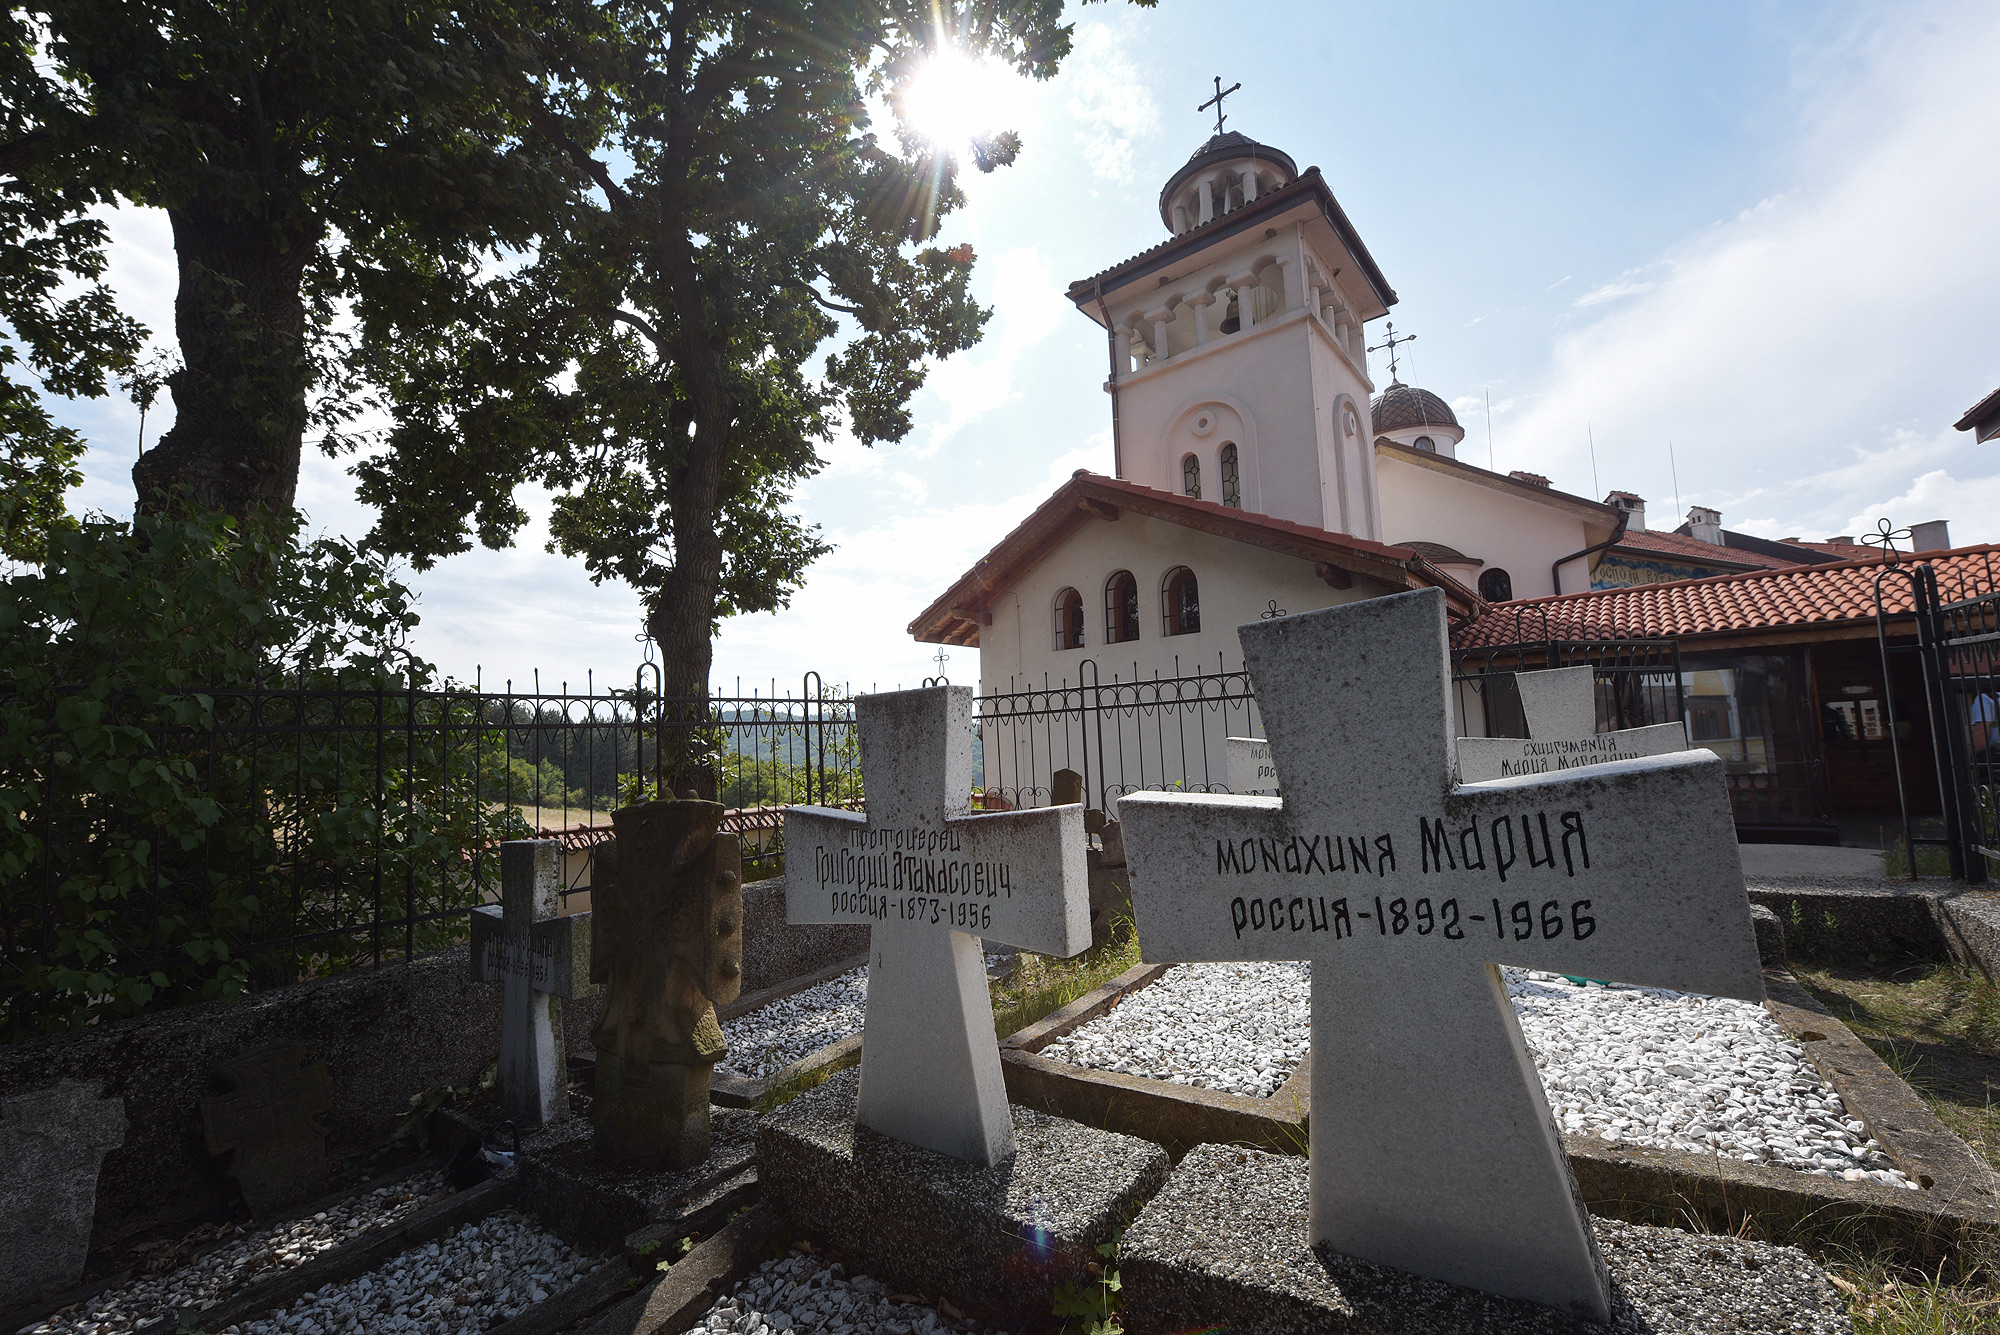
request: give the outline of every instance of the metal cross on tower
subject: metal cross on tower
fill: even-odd
[[[1240,90],[1242,86],[1239,81],[1227,89],[1222,88],[1219,76],[1214,76],[1216,94],[1197,108],[1204,111],[1212,107],[1216,108],[1217,116],[1216,131],[1218,135],[1222,134],[1225,121],[1223,102],[1227,96]]]
[[[1387,335],[1383,342],[1368,348],[1369,352],[1388,349],[1389,355],[1392,383],[1397,382],[1397,371],[1398,355],[1396,351],[1397,345],[1416,340],[1416,335],[1398,335],[1391,320],[1387,325]]]

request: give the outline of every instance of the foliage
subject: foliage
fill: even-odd
[[[505,770],[504,744],[469,711],[422,693],[431,669],[406,654],[402,640],[415,619],[409,594],[377,560],[338,540],[296,545],[296,521],[239,523],[214,515],[120,524],[97,520],[53,537],[44,569],[0,582],[0,892],[0,1041],[188,1000],[231,997],[250,987],[341,967],[378,949],[426,948],[450,937],[497,873],[496,859],[478,857],[488,840],[525,832],[517,816],[491,814],[459,797],[479,769]],[[356,924],[438,914],[380,941]]]
[[[1128,916],[1115,919],[1108,942],[1066,961],[1023,951],[1014,974],[992,988],[996,1035],[1003,1040],[1111,981],[1140,963],[1140,950],[1134,921]]]
[[[819,450],[842,427],[863,443],[902,439],[930,362],[972,345],[989,315],[969,298],[972,248],[935,243],[943,218],[961,202],[953,156],[906,133],[887,143],[870,121],[871,96],[899,105],[900,89],[928,54],[946,46],[994,54],[1036,78],[1052,75],[1071,42],[1059,0],[964,0],[952,6],[867,0],[614,0],[595,9],[602,23],[565,50],[570,80],[534,108],[535,135],[567,157],[584,191],[566,225],[521,265],[444,263],[413,245],[402,270],[362,292],[361,358],[395,412],[387,449],[357,465],[363,497],[382,511],[374,538],[422,566],[478,541],[504,547],[527,520],[515,487],[529,479],[555,491],[551,547],[582,560],[594,580],[620,579],[642,593],[670,699],[705,693],[717,619],[784,606],[826,544],[788,508],[795,486],[824,466]],[[712,782],[701,755],[668,755],[674,789]],[[1011,160],[1019,142],[1009,135],[974,148],[983,170]]]
[[[0,556],[27,563],[40,559],[49,532],[68,524],[63,494],[79,481],[84,440],[73,430],[55,424],[40,396],[100,396],[107,392],[107,378],[131,365],[144,330],[117,310],[113,295],[104,282],[106,227],[86,211],[109,196],[94,174],[55,164],[35,149],[86,113],[73,91],[44,77],[36,65],[39,45],[32,13],[11,7],[0,13]]]
[[[1063,1328],[1064,1335],[1121,1335],[1123,1328],[1117,1317],[1122,1301],[1122,1282],[1115,1263],[1123,1230],[1111,1242],[1098,1245],[1095,1249],[1103,1261],[1090,1264],[1097,1281],[1093,1283],[1059,1285],[1054,1292],[1053,1315],[1060,1317],[1081,1319],[1067,1322]]]
[[[39,209],[27,231],[41,248],[20,261],[30,283],[53,293],[67,270],[88,280],[63,321],[45,321],[62,356],[83,360],[98,391],[105,366],[130,358],[137,334],[96,280],[104,229],[85,209],[113,198],[163,208],[172,227],[180,280],[175,335],[185,367],[167,379],[178,410],[174,426],[133,470],[143,511],[161,508],[185,485],[199,506],[245,517],[257,506],[290,508],[314,389],[327,384],[341,348],[330,336],[334,315],[385,236],[422,247],[446,263],[476,247],[528,244],[565,186],[519,142],[525,95],[541,74],[535,34],[568,26],[568,0],[350,0],[327,6],[275,0],[35,0],[0,23],[0,208]],[[343,392],[318,403],[321,425],[337,425],[352,406]]]

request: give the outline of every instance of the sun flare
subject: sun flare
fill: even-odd
[[[996,132],[1013,128],[1025,104],[1026,80],[1004,64],[988,59],[975,59],[959,51],[947,50],[930,57],[914,74],[901,95],[904,119],[909,128],[939,150],[953,151]]]

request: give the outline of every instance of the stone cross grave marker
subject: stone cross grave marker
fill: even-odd
[[[1225,739],[1226,770],[1228,786],[1233,793],[1279,792],[1278,776],[1272,762],[1269,742],[1265,739],[1231,737]]]
[[[1312,960],[1311,1240],[1352,1256],[1606,1320],[1609,1284],[1555,1125],[1497,966],[1507,964],[1761,1001],[1763,990],[1720,760],[1703,750],[1572,771],[1454,787],[1447,691],[1451,683],[1442,593],[1427,589],[1242,627],[1239,632],[1284,788],[1282,797],[1133,793],[1120,799],[1140,940],[1148,961]]]
[[[324,1120],[332,1105],[328,1068],[302,1042],[286,1041],[241,1054],[218,1068],[215,1074],[228,1086],[227,1092],[201,1100],[200,1108],[207,1149],[211,1155],[230,1155],[223,1169],[236,1182],[253,1215],[261,1219],[322,1189],[330,1174],[325,1148],[328,1130]]]
[[[123,1143],[127,1126],[122,1098],[102,1098],[100,1084],[65,1079],[42,1089],[0,1098],[0,1256],[0,1311],[73,1287],[83,1277],[94,1222],[101,1166],[106,1155]]]
[[[970,815],[972,692],[963,686],[861,696],[856,703],[867,815],[819,807],[793,807],[786,812],[788,918],[792,923],[867,923],[872,931],[857,1121],[881,1133],[984,1166],[1011,1154],[1013,1137],[981,948],[981,937],[1064,958],[1085,949],[1091,941],[1083,816],[1080,806]]]
[[[498,1082],[506,1115],[524,1128],[540,1126],[566,1111],[566,1057],[560,1035],[558,999],[589,995],[590,913],[560,916],[562,850],[558,840],[521,840],[501,844],[501,904],[476,906],[471,917],[471,969],[475,981],[503,984]]]
[[[1600,733],[1596,732],[1595,670],[1587,666],[1514,674],[1529,732],[1528,738],[1462,737],[1458,739],[1460,780],[1469,783],[1528,774],[1553,773],[1616,761],[1689,750],[1685,727],[1678,722]]]

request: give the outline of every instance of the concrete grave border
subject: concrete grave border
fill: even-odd
[[[1766,969],[1767,1012],[1804,1047],[1807,1057],[1902,1170],[1927,1187],[1917,1192],[1672,1150],[1610,1145],[1592,1136],[1563,1137],[1579,1187],[1592,1214],[1635,1222],[1686,1225],[1692,1219],[1717,1232],[1733,1232],[1750,1221],[1766,1236],[1803,1246],[1821,1240],[1864,1245],[1922,1262],[2000,1240],[2000,1181],[1852,1031],[1810,997],[1788,972]],[[1307,1144],[1311,1054],[1271,1098],[1233,1095],[1146,1078],[1082,1068],[1037,1055],[1049,1042],[1108,1012],[1123,996],[1155,981],[1174,966],[1142,964],[1002,1042],[1002,1058],[1011,1102],[1156,1142],[1179,1158],[1200,1143],[1231,1143],[1301,1155]]]

